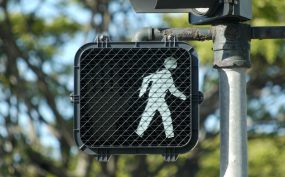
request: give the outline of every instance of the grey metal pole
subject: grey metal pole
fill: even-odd
[[[219,90],[220,100],[221,130],[220,160],[220,177],[247,177],[247,131],[246,118],[247,114],[246,97],[246,68],[236,68],[230,69],[224,68],[226,69],[219,69]]]
[[[220,123],[221,134],[220,155],[220,177],[248,177],[247,151],[247,132],[246,119],[247,115],[246,82],[246,68],[250,67],[249,54],[249,40],[248,36],[250,31],[247,25],[237,24],[228,24],[224,25],[218,25],[214,27],[215,31],[214,38],[214,66],[219,70],[220,113],[221,118]]]
[[[194,41],[192,40],[199,41],[212,40],[214,31],[215,31],[215,27],[211,28],[196,28],[190,27],[192,28],[143,28],[136,32],[133,37],[132,40],[133,42],[142,41],[155,41],[155,40],[159,41],[165,36],[173,35],[174,36],[179,40],[184,41]],[[250,30],[247,35],[248,35],[248,38],[255,39],[278,39],[285,38],[285,26],[263,27],[265,26],[253,27],[247,26],[248,30]]]
[[[208,40],[212,40],[212,28],[143,28],[141,29],[135,33],[132,39],[133,42],[144,41],[159,41],[163,39],[163,37],[171,35],[176,37],[177,39],[185,41],[195,40],[202,41]]]
[[[269,26],[265,27],[259,26],[261,27],[251,27],[251,39],[280,39],[285,38],[285,27],[283,26]]]

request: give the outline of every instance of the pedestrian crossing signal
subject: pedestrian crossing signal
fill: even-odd
[[[76,141],[80,149],[90,154],[94,154],[100,159],[106,160],[111,154],[162,154],[168,159],[175,159],[178,154],[186,152],[190,150],[196,145],[198,138],[198,106],[200,99],[198,89],[198,60],[193,48],[186,44],[178,42],[173,45],[168,45],[164,42],[117,43],[111,42],[106,45],[100,45],[100,43],[90,43],[83,46],[78,50],[75,59],[75,80],[74,97],[79,98],[74,102],[75,118],[75,126],[74,131]]]

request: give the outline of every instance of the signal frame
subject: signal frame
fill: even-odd
[[[163,154],[167,160],[176,159],[177,155],[182,153],[186,153],[195,147],[198,141],[199,116],[198,111],[198,105],[202,102],[201,98],[202,94],[198,90],[198,58],[196,53],[193,48],[186,43],[182,42],[120,42],[106,42],[106,43],[97,41],[99,42],[90,43],[83,45],[77,52],[75,56],[74,69],[74,96],[73,94],[74,102],[74,135],[75,141],[77,145],[80,149],[88,154],[92,155],[96,155],[98,160],[105,161],[109,159],[110,155],[125,154]],[[115,147],[101,147],[91,148],[85,145],[81,139],[80,132],[80,66],[80,60],[81,56],[85,50],[92,48],[107,48],[105,47],[112,48],[167,48],[171,47],[178,48],[182,48],[188,51],[191,57],[192,68],[191,71],[192,86],[191,91],[192,98],[191,119],[191,139],[185,146],[181,147],[119,147],[121,148]]]

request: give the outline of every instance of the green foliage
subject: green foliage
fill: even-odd
[[[51,20],[48,20],[44,18],[36,16],[33,14],[27,14],[23,19],[23,14],[17,13],[13,13],[10,15],[13,25],[13,30],[15,34],[22,35],[26,33],[29,33],[35,36],[40,37],[47,37],[48,35],[59,36],[65,34],[73,34],[79,30],[83,27],[78,23],[63,15],[60,15]]]
[[[285,19],[284,10],[285,6],[284,2],[277,0],[265,0],[261,1],[252,1],[253,19],[251,22],[253,25],[284,25],[285,23]]]
[[[285,137],[272,137],[268,136],[270,137],[259,137],[255,139],[251,139],[249,142],[249,176],[252,177],[280,177],[284,175],[285,173],[284,163],[285,155],[285,146],[284,148],[285,141]]]
[[[201,142],[201,147],[206,150],[206,152],[201,158],[199,162],[200,168],[199,173],[198,171],[197,177],[206,177],[204,176],[211,177],[215,177],[219,176],[219,153],[220,155],[219,148],[219,137],[215,137],[214,139],[208,140]]]
[[[255,137],[249,139],[248,147],[249,151],[248,153],[249,165],[249,177],[282,177],[285,173],[284,163],[285,155],[285,137],[267,136],[261,136]],[[206,140],[201,143],[202,148],[206,149],[207,153],[203,155],[199,162],[200,164],[200,170],[197,175],[199,177],[215,177],[219,176],[219,153],[220,155],[219,148],[219,141],[218,137]]]

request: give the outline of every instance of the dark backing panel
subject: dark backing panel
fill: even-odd
[[[96,152],[99,149],[106,148],[113,152],[108,153],[163,153],[165,149],[180,149],[184,152],[191,149],[197,143],[198,133],[198,101],[191,103],[192,95],[198,92],[198,86],[197,58],[193,54],[193,50],[185,44],[181,42],[182,47],[165,47],[163,43],[153,43],[143,44],[139,47],[133,43],[115,43],[111,47],[105,48],[99,47],[95,44],[89,44],[80,49],[77,54],[75,64],[75,83],[80,84],[75,86],[75,94],[79,96],[79,101],[75,106],[75,132],[79,146],[84,146]],[[171,113],[174,136],[173,138],[167,138],[165,134],[161,113],[156,110],[149,126],[141,137],[135,133],[147,104],[150,98],[150,89],[153,83],[149,83],[147,91],[143,96],[139,97],[143,79],[151,74],[166,70],[164,62],[167,57],[172,57],[176,59],[177,63],[177,67],[170,72],[173,79],[175,87],[188,98],[184,101],[180,98],[175,97],[170,91],[166,91],[164,99]],[[160,75],[161,78],[163,82],[163,75]],[[193,86],[194,90],[190,90]]]

